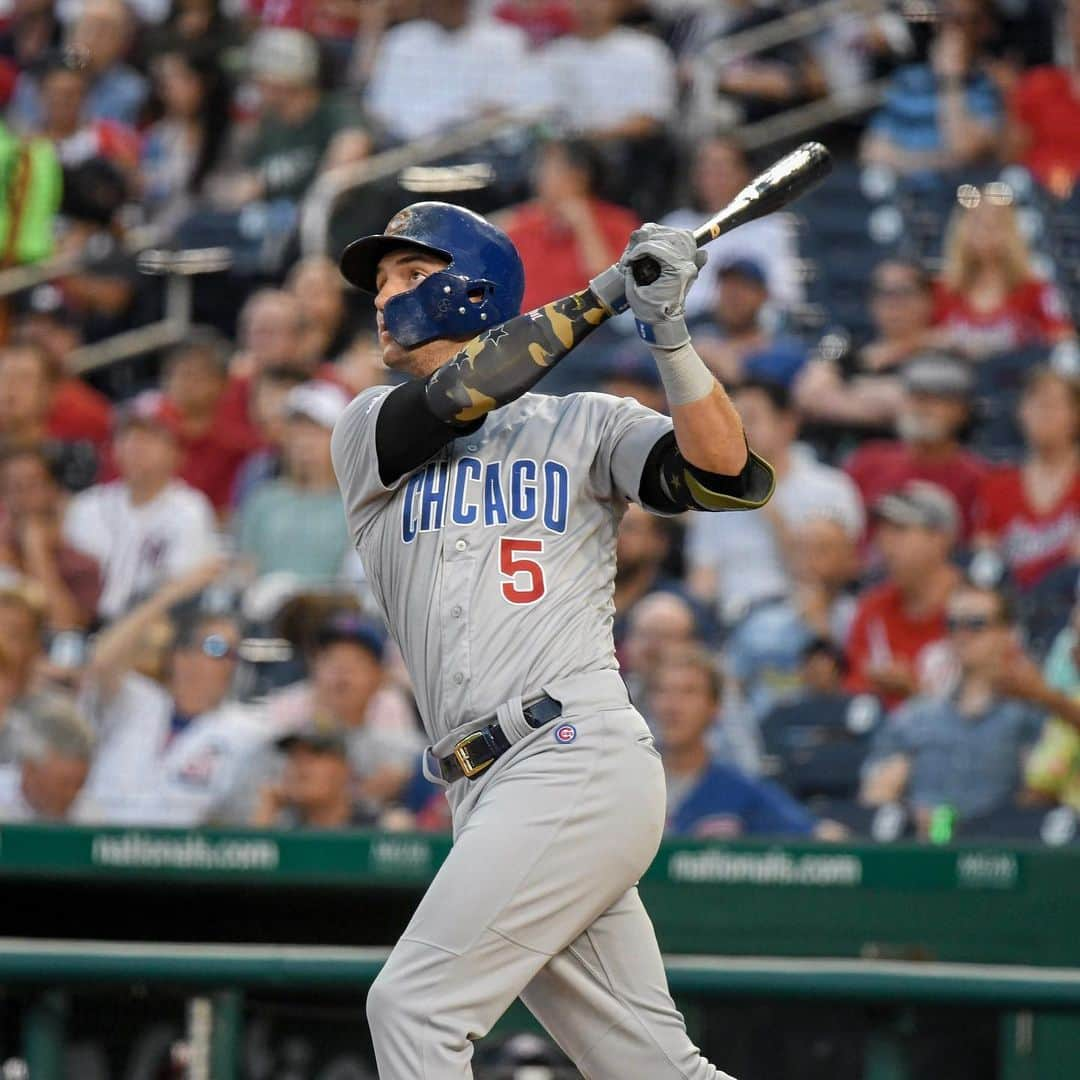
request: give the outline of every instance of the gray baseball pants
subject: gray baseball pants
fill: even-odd
[[[706,1061],[688,1037],[682,1017],[671,1000],[654,931],[635,886],[656,854],[665,821],[665,776],[646,724],[629,705],[618,673],[601,672],[544,688],[563,705],[563,718],[536,732],[526,727],[518,699],[498,710],[504,730],[529,732],[477,781],[453,785],[455,844],[368,994],[367,1011],[381,1080],[469,1080],[472,1042],[485,1035],[518,995],[589,1080],[732,1080]],[[568,722],[576,727],[576,739],[563,745],[553,732]],[[433,748],[440,755],[469,729],[464,727]]]

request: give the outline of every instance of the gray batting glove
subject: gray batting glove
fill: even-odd
[[[675,350],[691,340],[684,317],[686,295],[707,258],[706,252],[698,248],[691,231],[666,227],[650,223],[633,233],[620,261],[623,271],[627,301],[637,320],[639,334],[646,342],[659,348]],[[660,276],[649,285],[638,285],[633,276],[633,263],[645,257],[651,257],[660,265]]]

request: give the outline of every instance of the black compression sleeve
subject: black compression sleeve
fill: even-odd
[[[427,403],[426,380],[415,380],[402,384],[385,397],[377,418],[375,436],[380,478],[387,488],[406,474],[422,465],[456,437],[476,431],[483,423],[484,417],[466,424],[449,423],[438,418],[431,411]]]
[[[668,432],[657,441],[650,453],[643,468],[638,497],[644,505],[665,513],[679,513],[686,510],[718,511],[755,509],[765,504],[773,493],[775,481],[772,467],[748,448],[747,461],[740,473],[735,476],[711,473],[687,462],[680,452],[673,432]]]

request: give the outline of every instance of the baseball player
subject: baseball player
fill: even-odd
[[[344,278],[375,296],[380,341],[386,365],[412,378],[401,386],[372,388],[355,398],[335,428],[332,450],[352,535],[412,679],[429,739],[425,768],[450,798],[455,844],[369,993],[366,1006],[382,1080],[454,1080],[471,1077],[472,1046],[519,995],[589,1080],[704,1080],[726,1076],[699,1055],[670,997],[654,932],[635,887],[658,850],[665,819],[665,780],[648,728],[630,704],[611,643],[616,529],[628,499],[659,513],[758,508],[773,492],[773,470],[748,449],[736,410],[694,350],[683,318],[685,296],[704,260],[689,232],[649,225],[634,233],[621,260],[579,292],[520,316],[524,269],[509,238],[483,219],[452,205],[430,202],[406,207],[381,234],[357,240],[343,252]],[[598,325],[629,305],[653,350],[670,406],[670,419],[626,399],[591,393],[554,397],[528,391]],[[644,255],[660,263],[659,280],[639,288],[628,267]]]

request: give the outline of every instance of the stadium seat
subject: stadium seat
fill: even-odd
[[[1043,657],[1047,654],[1056,636],[1067,624],[1077,598],[1078,580],[1080,574],[1076,565],[1069,565],[1052,572],[1031,588],[1021,593],[1016,604],[1018,620],[1025,630],[1027,647],[1036,656]]]
[[[775,706],[762,721],[762,736],[765,753],[777,763],[776,779],[799,799],[820,795],[839,798],[853,798],[858,789],[860,770],[869,748],[870,742],[882,718],[881,704],[872,695],[830,695],[803,699]]]
[[[819,797],[809,800],[808,807],[818,818],[834,821],[844,826],[855,836],[887,843],[911,837],[913,833],[913,823],[907,808],[897,803],[876,807],[869,807],[858,803],[853,799],[832,799]]]
[[[1016,412],[1027,373],[1036,365],[1048,362],[1049,350],[1042,347],[1035,347],[990,356],[974,366],[976,381],[974,396],[975,408],[970,444],[975,451],[993,461],[1015,461],[1023,452],[1023,438],[1016,419]]]
[[[1034,841],[1053,846],[1080,845],[1077,812],[1067,807],[1031,807],[1005,806],[989,814],[958,823],[954,834],[957,839],[971,840]]]

